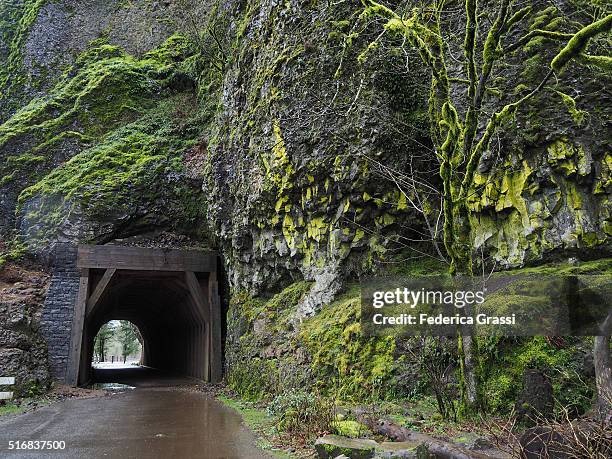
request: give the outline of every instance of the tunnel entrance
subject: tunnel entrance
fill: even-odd
[[[95,338],[102,326],[112,320],[128,321],[135,325],[141,334],[143,344],[141,364],[166,372],[196,378],[217,383],[222,378],[221,311],[217,277],[217,258],[215,253],[187,250],[149,249],[108,245],[110,246],[78,246],[77,265],[80,271],[79,291],[74,310],[71,341],[66,380],[71,385],[85,385],[91,380]]]
[[[112,320],[101,326],[94,340],[92,365],[95,369],[96,366],[101,367],[108,364],[138,365],[142,364],[143,338],[137,326],[130,322],[125,320]]]

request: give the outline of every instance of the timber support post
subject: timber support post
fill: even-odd
[[[222,362],[221,309],[216,272],[209,273],[209,284],[208,286],[209,298],[211,333],[210,331],[211,342],[210,346],[211,352],[211,358],[210,381],[214,383],[219,383],[222,379],[222,372],[223,374]]]
[[[82,343],[84,337],[83,331],[85,319],[89,285],[89,269],[85,268],[80,271],[79,289],[74,311],[72,330],[66,379],[66,383],[72,386],[77,386],[80,372]]]

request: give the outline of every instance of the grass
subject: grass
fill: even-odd
[[[23,412],[25,411],[25,407],[22,405],[17,405],[11,402],[3,405],[0,405],[0,417],[2,416],[22,413]]]
[[[286,459],[295,457],[285,451],[280,450],[273,445],[269,439],[273,433],[274,423],[270,416],[266,413],[265,409],[260,408],[251,402],[243,401],[231,398],[225,395],[218,395],[217,399],[225,405],[233,409],[239,413],[242,418],[244,423],[256,434],[258,446],[276,458]]]

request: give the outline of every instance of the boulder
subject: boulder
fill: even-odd
[[[331,459],[339,456],[344,455],[353,459],[369,459],[374,457],[380,445],[376,441],[367,439],[352,439],[336,435],[327,435],[317,439],[315,443],[315,448],[319,458],[324,459]]]
[[[424,446],[421,442],[407,441],[400,442],[383,442],[379,445],[384,450],[375,457],[383,459],[402,459],[422,457],[418,455],[424,451]]]
[[[537,459],[545,457],[549,457],[557,459],[568,459],[572,456],[568,453],[565,437],[558,432],[549,427],[541,426],[536,426],[525,431],[520,439],[520,443],[523,454],[526,459]]]
[[[327,435],[318,439],[315,444],[315,448],[319,458],[325,459],[330,458],[336,459],[344,457],[354,459],[370,458],[377,459],[403,459],[424,458],[435,457],[428,451],[428,445],[420,441],[378,442],[368,439],[353,439],[337,435]]]

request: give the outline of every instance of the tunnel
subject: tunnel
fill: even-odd
[[[144,341],[141,333],[138,327],[130,321],[122,320],[112,320],[101,326],[94,340],[94,346],[93,357],[91,362],[92,366],[103,366],[109,363],[113,365],[116,363],[123,366],[132,365],[142,365],[143,347]]]
[[[92,363],[95,337],[102,326],[112,320],[125,320],[133,323],[140,331],[143,341],[142,364],[168,373],[196,378],[205,381],[217,382],[221,377],[221,337],[222,329],[220,305],[216,276],[216,261],[211,254],[177,251],[100,246],[81,246],[79,250],[77,264],[81,269],[81,282],[73,322],[72,356],[69,368],[68,382],[74,385],[85,385],[93,379]]]

